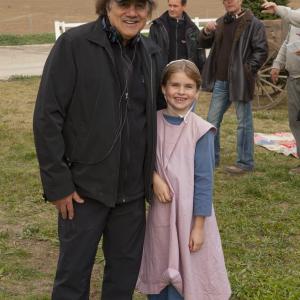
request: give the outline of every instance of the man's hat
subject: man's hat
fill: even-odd
[[[152,5],[155,3],[155,0],[113,0],[119,4],[132,3],[138,3],[136,2],[144,3],[148,3]]]

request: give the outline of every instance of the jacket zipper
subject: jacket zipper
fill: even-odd
[[[152,197],[151,186],[151,175],[152,177],[151,170],[154,163],[154,159],[155,155],[154,155],[156,150],[154,147],[156,143],[155,142],[156,135],[154,134],[153,133],[153,126],[152,128],[152,134],[151,132],[152,138],[152,153],[149,165],[149,169],[148,172],[149,178],[147,183],[148,189],[149,197],[148,201],[150,202]],[[150,86],[151,92],[150,90],[151,96],[151,106],[152,110],[154,109],[154,105],[153,84],[153,67],[151,58],[150,54],[148,54],[150,62]],[[152,111],[152,115],[153,117],[155,113],[156,115],[156,111],[155,109],[153,113]],[[152,125],[155,126],[156,126],[156,124]],[[153,118],[152,116],[152,120],[153,122]]]
[[[179,21],[177,18],[176,23],[176,30],[175,34],[176,48],[176,52],[174,53],[176,53],[175,57],[177,61],[178,57],[178,25]]]

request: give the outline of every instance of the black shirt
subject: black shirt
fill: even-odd
[[[217,54],[217,63],[216,76],[216,80],[227,81],[228,79],[228,70],[229,64],[231,57],[231,51],[233,43],[235,32],[237,27],[239,23],[240,18],[236,18],[233,22],[228,24],[224,24],[223,38],[222,39],[220,47]]]
[[[180,19],[176,20],[178,19],[173,18],[168,15],[167,21],[168,19],[169,47],[169,51],[168,62],[179,59],[187,59],[188,57],[186,41],[185,33],[186,31],[186,21],[184,18]]]
[[[122,96],[119,103],[122,117],[121,147],[119,177],[118,194],[117,202],[128,202],[143,197],[145,193],[144,180],[144,164],[146,149],[146,90],[145,86],[142,59],[139,49],[141,45],[139,41],[130,42],[125,46],[118,41],[112,44],[113,51],[115,58]]]

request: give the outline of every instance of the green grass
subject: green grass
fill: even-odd
[[[4,34],[0,34],[0,46],[21,45],[39,44],[43,44],[54,43],[55,41],[55,34],[53,33],[42,33],[40,34],[28,34],[24,35]]]
[[[298,164],[296,159],[271,152],[259,147],[255,147],[256,171],[252,174],[234,178],[224,173],[223,165],[235,163],[235,149],[236,117],[232,109],[225,114],[221,134],[222,158],[221,167],[216,170],[214,203],[223,244],[225,257],[233,292],[232,300],[300,300],[300,208],[299,195],[300,177],[288,176],[288,170]],[[40,78],[19,78],[11,81],[0,81],[0,191],[0,299],[20,299],[33,300],[50,299],[52,280],[55,271],[58,247],[55,210],[52,205],[43,201],[31,130],[32,126],[32,112]],[[261,132],[288,131],[286,102],[270,111],[254,113],[255,130]],[[91,286],[91,299],[98,299],[103,269],[103,256],[99,246]],[[206,116],[210,96],[203,93],[198,108],[201,115]],[[146,300],[142,295],[135,295],[134,300]]]

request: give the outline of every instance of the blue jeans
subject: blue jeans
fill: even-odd
[[[184,299],[177,291],[172,285],[170,285],[168,286],[159,293],[161,294],[156,294],[148,295],[148,300],[184,300]]]
[[[241,168],[247,170],[252,170],[254,167],[254,133],[253,128],[252,107],[251,102],[234,101],[233,103],[235,107],[237,119],[237,160],[236,164]],[[229,86],[228,81],[216,81],[214,87],[207,120],[217,128],[217,133],[215,137],[215,163],[217,167],[220,162],[220,128],[224,113],[227,111],[231,104],[229,97]]]

